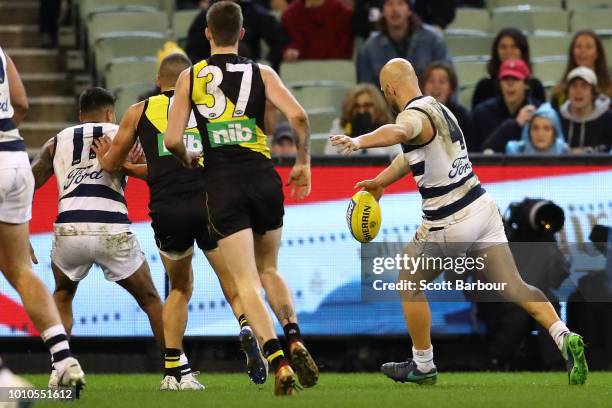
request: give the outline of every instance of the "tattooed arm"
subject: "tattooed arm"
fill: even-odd
[[[39,188],[46,183],[46,182],[53,174],[53,151],[55,140],[55,138],[51,138],[44,144],[39,153],[32,163],[32,170],[35,181],[35,189]]]

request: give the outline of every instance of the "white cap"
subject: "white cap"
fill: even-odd
[[[598,85],[597,81],[597,77],[594,71],[587,67],[583,66],[579,66],[570,71],[567,76],[566,81],[568,83],[577,78],[582,79],[591,85],[596,87]]]

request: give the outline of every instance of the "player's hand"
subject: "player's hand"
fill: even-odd
[[[31,259],[34,264],[38,264],[38,260],[35,253],[33,248],[31,244],[31,242],[29,242],[29,246],[30,254]]]
[[[331,135],[330,138],[331,144],[336,148],[337,152],[344,155],[348,155],[355,151],[360,149],[359,141],[357,139],[344,135]]]
[[[288,48],[284,51],[283,55],[283,59],[285,62],[289,62],[296,61],[299,57],[299,50],[292,48]]]
[[[187,150],[186,153],[188,161],[187,162],[185,166],[186,167],[190,169],[194,169],[200,167],[204,167],[202,166],[203,160],[202,161],[203,156],[204,155],[200,152],[189,150]]]
[[[105,136],[99,138],[95,138],[91,148],[95,153],[103,168],[104,168],[104,157],[109,150],[111,145],[111,139]]]
[[[378,202],[382,196],[384,192],[384,187],[375,180],[364,180],[357,183],[354,187],[356,188],[360,188],[371,193]]]
[[[296,163],[293,167],[289,176],[286,186],[292,185],[290,195],[293,199],[293,197],[297,197],[297,199],[303,199],[309,195],[311,191],[311,174],[310,165],[306,164]]]
[[[137,141],[133,146],[128,155],[128,161],[135,164],[140,162],[144,154],[144,152],[141,144]]]

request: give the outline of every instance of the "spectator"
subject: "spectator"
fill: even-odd
[[[277,127],[273,135],[271,146],[271,153],[273,157],[295,157],[297,152],[297,148],[294,134],[288,122],[282,122]]]
[[[58,44],[58,27],[62,0],[45,0],[40,2],[39,13],[39,29],[41,36],[41,42],[40,44],[42,48],[56,48]]]
[[[497,79],[501,64],[507,60],[512,59],[522,59],[531,71],[531,65],[528,41],[525,35],[519,30],[515,28],[505,28],[500,31],[494,40],[491,51],[491,58],[487,66],[489,77],[481,79],[477,84],[474,93],[472,101],[472,109],[486,100],[499,95],[500,91],[497,85]],[[545,92],[542,84],[537,78],[531,78],[528,85],[532,96],[537,100],[543,101],[546,100]]]
[[[420,19],[410,8],[406,0],[385,0],[383,6],[380,22],[380,32],[370,37],[362,47],[357,60],[357,71],[358,81],[371,83],[379,86],[379,72],[383,65],[393,58],[406,58],[411,62],[419,76],[423,74],[426,67],[433,61],[443,61],[450,62],[446,46],[441,35],[434,29],[423,24]]]
[[[358,84],[349,91],[342,105],[341,118],[335,119],[330,130],[330,134],[345,134],[352,137],[356,137],[374,130],[383,125],[391,123],[393,120],[389,111],[386,103],[379,90],[370,84]],[[363,154],[376,155],[385,155],[389,156],[401,153],[401,147],[398,145],[386,148],[376,148],[363,150]],[[338,154],[336,150],[328,139],[324,152],[327,155],[334,155]]]
[[[245,33],[243,40],[239,44],[239,54],[253,60],[258,60],[262,58],[261,51],[261,40],[265,41],[270,50],[266,58],[274,69],[278,71],[282,57],[283,50],[287,42],[286,36],[280,24],[265,8],[248,0],[240,0],[236,2],[240,5],[243,14]],[[189,29],[186,47],[187,54],[194,64],[210,56],[210,43],[204,39],[204,30],[207,25],[206,20],[206,14],[208,7],[205,2],[201,12],[197,15]]]
[[[597,76],[591,68],[585,67],[578,67],[569,72],[565,80],[567,85],[565,91],[569,98],[560,108],[563,129],[567,138],[567,142],[573,153],[610,152],[612,136],[610,132],[612,128],[612,113],[610,109],[610,98],[606,95],[601,95],[598,87]]]
[[[452,96],[457,89],[458,85],[457,75],[451,66],[443,62],[434,62],[427,67],[422,80],[424,85],[423,89],[425,95],[432,96],[439,102],[445,105],[453,114],[456,118],[461,129],[465,132],[469,130],[470,122],[469,112],[462,106],[453,100]]]
[[[506,153],[511,155],[522,154],[563,154],[568,153],[568,147],[565,140],[560,120],[558,114],[549,103],[543,103],[535,112],[531,120],[523,127],[521,141],[509,141],[506,146]]]
[[[281,21],[283,26],[289,35],[290,43],[284,53],[283,61],[294,61],[300,59],[351,59],[353,54],[353,41],[350,26],[353,9],[341,0],[295,0],[286,8]]]
[[[589,68],[596,73],[598,85],[601,92],[612,98],[612,80],[608,71],[607,60],[602,42],[597,34],[589,30],[577,32],[574,36],[569,48],[567,65],[562,77],[558,84],[554,88],[551,100],[552,105],[557,108],[563,104],[567,99],[567,95],[565,91],[567,87],[564,79],[568,76],[569,72],[579,66],[584,66]]]
[[[501,90],[501,95],[493,97],[478,105],[472,113],[472,127],[467,139],[468,150],[477,152],[485,150],[503,153],[508,141],[520,139],[522,128],[531,118],[534,112],[541,102],[530,97],[529,90],[530,69],[522,59],[505,60],[502,64],[498,73],[498,84]]]

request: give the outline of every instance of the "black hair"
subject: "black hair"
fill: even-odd
[[[90,113],[109,107],[114,107],[116,99],[110,91],[100,87],[91,87],[84,90],[79,97],[79,108],[82,113]]]
[[[517,28],[504,28],[498,33],[493,42],[491,50],[491,58],[487,65],[487,71],[492,79],[496,79],[501,65],[502,63],[499,57],[498,48],[499,44],[503,38],[508,37],[512,38],[514,42],[519,49],[521,54],[520,58],[525,62],[532,72],[532,68],[528,40],[526,36]]]

